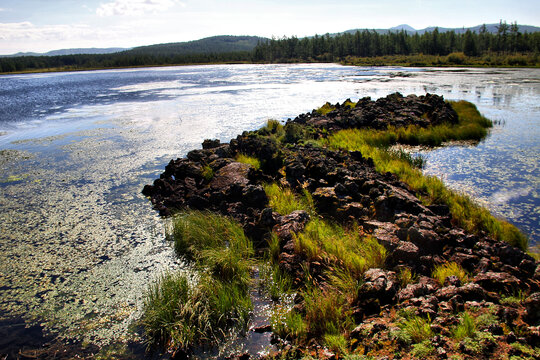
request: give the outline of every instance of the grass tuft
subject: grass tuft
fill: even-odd
[[[194,262],[199,273],[195,280],[188,279],[184,274],[166,274],[150,287],[146,294],[142,322],[152,345],[161,347],[171,351],[188,350],[194,346],[206,344],[214,344],[225,336],[227,330],[245,327],[249,318],[249,312],[252,306],[249,291],[251,260],[253,253],[251,242],[246,238],[240,225],[227,217],[205,212],[194,211],[178,215],[173,219],[172,228],[167,234],[168,238],[174,241],[176,253]]]
[[[431,321],[428,317],[428,320],[418,316],[412,316],[405,319],[400,323],[398,325],[401,330],[404,334],[404,338],[410,339],[412,343],[417,344],[432,337],[434,335],[431,326]]]
[[[298,195],[291,189],[287,187],[283,187],[275,183],[270,184],[266,184],[263,186],[269,200],[269,206],[282,215],[286,215],[296,210],[304,210],[311,214],[315,212],[313,200],[310,193],[306,191],[304,191],[302,196]]]
[[[469,282],[469,277],[467,273],[461,266],[454,262],[449,262],[444,264],[436,266],[432,273],[432,277],[435,278],[440,285],[443,286],[446,278],[453,275],[459,278],[459,280],[463,283]]]
[[[330,112],[334,110],[335,110],[335,106],[332,105],[328,102],[326,102],[323,106],[317,109],[316,110],[317,113],[321,115],[326,115]]]
[[[256,170],[259,170],[261,167],[261,163],[259,159],[258,158],[246,155],[240,153],[240,154],[237,155],[235,160],[238,162],[250,165]]]
[[[456,340],[460,341],[467,337],[471,338],[475,336],[477,330],[477,326],[474,318],[470,314],[465,312],[461,316],[460,322],[454,330],[452,334]]]
[[[370,236],[362,236],[354,225],[349,229],[346,229],[341,226],[315,218],[306,225],[305,231],[294,236],[296,252],[297,251],[305,255],[308,259],[325,258],[341,266],[354,274],[360,275],[369,268],[382,266],[386,258],[386,250],[376,239]]]

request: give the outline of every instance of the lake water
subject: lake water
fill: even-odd
[[[230,65],[173,67],[65,73],[0,76],[0,292],[0,320],[22,318],[27,324],[38,323],[48,331],[63,337],[98,344],[138,338],[128,328],[140,314],[142,294],[150,281],[167,269],[180,267],[164,237],[164,224],[141,194],[142,187],[157,178],[170,159],[182,156],[209,137],[227,141],[243,131],[259,128],[270,118],[285,120],[318,107],[327,101],[335,102],[369,96],[376,98],[398,91],[404,94],[438,93],[451,100],[464,99],[475,103],[483,114],[497,123],[488,138],[477,146],[456,146],[427,152],[426,173],[437,175],[453,188],[468,193],[495,213],[517,225],[536,243],[540,235],[539,157],[540,153],[540,69],[441,69],[345,67],[331,64],[304,65]]]

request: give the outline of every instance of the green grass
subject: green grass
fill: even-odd
[[[203,178],[204,178],[208,181],[210,181],[214,176],[214,172],[212,168],[208,165],[204,165],[201,172]]]
[[[330,350],[339,355],[347,353],[347,339],[341,334],[326,334],[323,338],[326,345]]]
[[[459,278],[459,280],[463,283],[469,282],[469,277],[466,271],[460,266],[454,262],[449,262],[444,264],[436,266],[432,273],[432,277],[435,278],[440,285],[443,286],[446,278],[453,275]]]
[[[273,301],[277,302],[281,301],[284,296],[291,293],[292,291],[293,282],[290,276],[286,273],[280,270],[277,263],[275,264],[265,264],[260,267],[263,288],[268,294]]]
[[[288,339],[298,341],[307,337],[307,326],[301,314],[287,308],[279,307],[274,310],[271,319],[273,333],[283,339]]]
[[[328,102],[327,101],[324,105],[317,109],[316,108],[316,112],[320,115],[326,115],[330,112],[334,110],[335,110],[335,106],[331,104]]]
[[[142,318],[142,323],[149,338],[150,344],[170,350],[187,350],[194,346],[198,345],[215,343],[226,335],[227,329],[245,326],[249,317],[249,312],[251,308],[251,301],[242,286],[234,282],[224,283],[204,274],[195,285],[183,274],[167,274],[150,287],[146,295],[144,305],[144,314]]]
[[[303,291],[305,308],[305,321],[309,335],[317,337],[323,337],[326,335],[337,335],[342,333],[347,330],[350,330],[354,323],[351,317],[351,311],[346,298],[339,292],[328,290],[322,290],[316,287],[310,287]]]
[[[454,339],[460,341],[467,337],[471,338],[474,337],[477,331],[477,326],[474,318],[468,313],[463,313],[461,316],[460,322],[452,332]]]
[[[273,119],[269,119],[266,125],[257,131],[259,135],[268,136],[272,136],[278,139],[282,138],[285,134],[284,127],[278,120]]]
[[[359,151],[366,157],[372,158],[377,171],[383,173],[390,172],[395,174],[415,191],[420,199],[426,204],[445,204],[449,206],[454,224],[474,233],[486,232],[496,239],[505,241],[524,250],[528,247],[528,239],[514,226],[503,220],[498,219],[491,215],[489,211],[473,202],[468,196],[449,190],[440,179],[432,176],[426,176],[409,161],[405,160],[388,150],[389,146],[398,143],[435,145],[450,140],[480,140],[485,134],[486,128],[491,126],[491,122],[480,115],[474,104],[461,101],[451,103],[459,116],[459,124],[452,126],[445,124],[424,129],[413,127],[402,128],[398,129],[392,128],[387,131],[364,129],[353,129],[339,131],[329,136],[326,144],[332,147]]]
[[[403,339],[410,340],[413,344],[417,344],[432,337],[434,334],[431,328],[431,321],[429,318],[427,319],[417,316],[412,316],[405,319],[401,322],[398,325],[401,330],[402,334],[401,335]]]
[[[280,214],[285,215],[289,214],[293,211],[298,210],[304,210],[311,214],[315,212],[313,200],[310,193],[306,191],[304,191],[302,196],[298,195],[291,189],[287,187],[283,187],[275,183],[270,184],[266,184],[263,186],[269,201],[269,205],[272,209]]]
[[[251,242],[245,236],[241,226],[229,218],[208,212],[191,211],[176,216],[172,222],[172,229],[168,231],[167,237],[174,241],[175,249],[178,255],[190,260],[198,271],[198,275],[192,279],[180,274],[166,274],[150,287],[146,294],[142,321],[151,345],[174,351],[179,349],[186,350],[198,345],[214,344],[226,336],[229,330],[246,327],[252,305],[249,293],[250,273],[253,251]]]
[[[308,259],[313,260],[319,258],[324,258],[333,263],[355,274],[359,275],[371,267],[379,267],[383,265],[386,258],[386,250],[376,239],[370,236],[363,236],[353,224],[348,230],[339,225],[330,223],[326,221],[314,217],[306,226],[305,231],[294,236],[296,251],[305,255]]]
[[[411,270],[406,267],[402,267],[397,274],[401,287],[405,287],[409,284],[411,284],[415,282],[417,278],[417,276],[413,274]]]
[[[174,242],[175,249],[178,255],[187,257],[190,260],[202,258],[205,251],[225,248],[230,249],[241,258],[246,259],[250,257],[253,251],[251,242],[245,235],[241,226],[231,219],[223,216],[208,212],[194,211],[180,214],[172,219],[172,230],[168,231],[167,237]]]
[[[235,160],[238,162],[250,165],[256,170],[259,170],[261,167],[261,163],[259,159],[255,157],[249,156],[242,154],[238,154]]]

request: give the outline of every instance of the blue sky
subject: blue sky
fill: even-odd
[[[209,0],[0,0],[0,54],[9,54],[21,51],[33,51],[40,52],[62,48],[111,47],[130,47],[150,44],[193,40],[215,35],[255,35],[268,37],[301,36],[338,32],[356,28],[387,28],[402,24],[408,24],[419,30],[429,26],[452,27],[465,27],[488,23],[497,23],[500,19],[521,24],[540,26],[540,0],[509,1],[505,0],[381,0],[375,1],[353,0],[334,1],[312,0],[233,0],[229,1]]]

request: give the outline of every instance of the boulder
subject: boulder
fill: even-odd
[[[248,177],[248,173],[251,166],[247,164],[236,162],[232,162],[218,170],[214,175],[213,179],[210,183],[210,188],[215,189],[219,189],[223,190],[229,188],[234,185],[242,187],[248,185],[249,181]]]
[[[487,272],[478,274],[474,279],[474,283],[479,284],[480,286],[488,291],[492,291],[503,294],[513,294],[518,292],[523,285],[521,281],[517,278],[507,273],[501,272],[495,272],[489,271]]]

